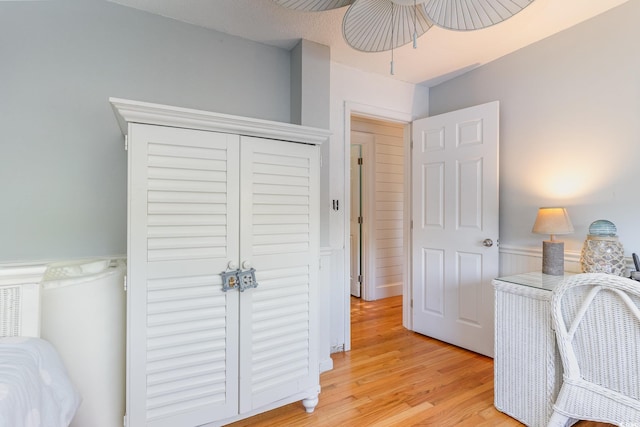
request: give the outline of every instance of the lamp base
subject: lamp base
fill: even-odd
[[[564,242],[550,241],[543,241],[542,264],[542,270],[543,274],[554,275],[558,276],[564,274]]]

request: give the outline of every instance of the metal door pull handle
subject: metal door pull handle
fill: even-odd
[[[247,289],[256,288],[258,285],[255,275],[255,268],[250,268],[246,270],[235,269],[220,273],[222,280],[222,290],[225,292],[231,289],[238,289],[239,292],[243,292]]]
[[[238,281],[239,283],[237,274],[238,270],[230,270],[232,271],[227,271],[220,273],[222,280],[222,290],[225,292],[229,290],[237,287]]]

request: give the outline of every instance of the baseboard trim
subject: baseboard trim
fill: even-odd
[[[319,368],[320,373],[326,372],[332,370],[333,368],[333,360],[329,357],[328,359],[324,359],[320,361]]]

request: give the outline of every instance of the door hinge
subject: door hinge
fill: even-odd
[[[357,164],[359,165],[363,165],[363,158],[361,157],[357,159]]]
[[[124,143],[124,147],[125,151],[128,151],[128,145],[129,147],[128,139],[128,135],[125,135]]]
[[[358,275],[357,278],[358,282],[361,283],[363,282],[363,277],[362,275]]]
[[[123,426],[126,427],[128,426],[127,417],[126,413],[123,417]]]
[[[410,308],[413,308],[413,299],[411,299],[410,302]]]
[[[413,140],[411,140],[410,143],[410,148],[413,149],[414,145]]]
[[[363,224],[363,218],[364,217],[360,216],[358,218],[358,224]]]
[[[123,281],[123,288],[125,292],[126,292],[128,288],[127,277],[125,274]]]
[[[320,167],[324,166],[323,165],[323,156],[321,155],[320,154],[319,159]]]
[[[411,220],[410,223],[410,229],[413,229],[413,220]]]

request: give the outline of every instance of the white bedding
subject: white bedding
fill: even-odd
[[[68,427],[81,401],[80,396],[68,377],[59,355],[47,341],[38,338],[16,337],[0,338],[0,427]]]

